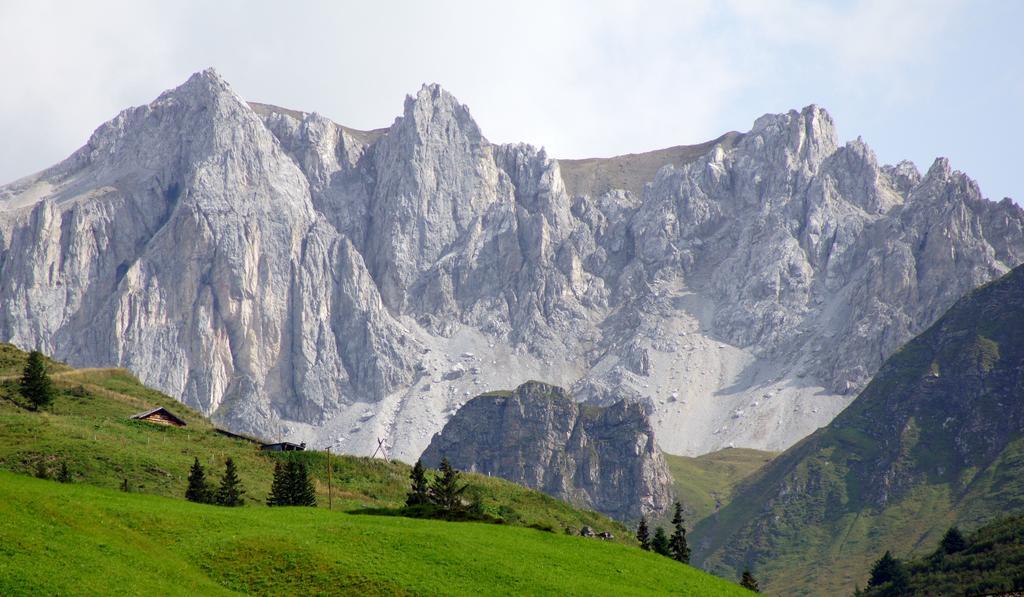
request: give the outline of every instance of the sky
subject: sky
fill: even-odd
[[[830,111],[843,141],[863,137],[884,164],[910,158],[923,171],[940,155],[978,181],[984,196],[1024,201],[1024,2],[1015,0],[878,0],[822,2],[780,0],[493,2],[475,1],[245,2],[233,0],[147,2],[0,0],[0,185],[58,162],[84,143],[94,129],[126,107],[143,104],[211,65],[246,99],[322,114],[351,128],[387,127],[401,112],[404,98],[425,83],[438,82],[466,105],[491,142],[529,142],[560,158],[608,156],[705,141],[730,130],[747,131],[758,116],[817,104]]]

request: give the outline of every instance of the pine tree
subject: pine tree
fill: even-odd
[[[56,480],[62,483],[69,483],[72,481],[70,473],[66,463],[62,461]]]
[[[690,549],[687,542],[681,503],[677,501],[675,504],[675,510],[672,522],[674,531],[669,542],[669,545],[672,558],[682,563],[689,563],[690,557]]]
[[[439,468],[439,474],[435,476],[433,483],[429,490],[430,501],[443,510],[450,513],[457,511],[461,505],[460,495],[467,487],[459,485],[459,472],[453,468],[447,458],[443,458]]]
[[[211,492],[205,478],[205,472],[197,457],[196,457],[190,471],[188,479],[188,485],[185,495],[186,499],[193,502],[202,503],[209,503],[211,500]]]
[[[636,533],[636,538],[643,550],[650,551],[651,549],[651,539],[647,522],[646,517],[642,516],[638,525]]]
[[[741,577],[740,586],[756,593],[760,593],[759,584],[755,577],[751,574],[749,570],[744,570]]]
[[[277,461],[275,464],[271,490],[266,502],[268,506],[286,506],[291,505],[291,495],[289,471],[283,465],[281,461]]]
[[[888,587],[883,594],[896,596],[907,594],[909,583],[909,574],[901,561],[896,558],[887,550],[881,558],[872,565],[870,578],[868,584],[868,588],[879,588],[888,583]]]
[[[225,472],[221,480],[221,484],[217,490],[215,498],[216,503],[223,506],[233,507],[245,505],[243,495],[245,492],[237,475],[236,468],[233,461],[229,456],[225,463]]]
[[[418,458],[410,474],[410,478],[412,482],[411,490],[407,495],[406,506],[412,506],[423,505],[429,503],[429,487],[424,467]]]
[[[651,544],[652,551],[661,555],[670,557],[671,555],[669,540],[663,527],[658,526],[655,531]]]
[[[43,408],[52,403],[55,393],[49,376],[47,372],[44,357],[40,351],[31,351],[20,381],[20,390],[23,396],[30,400],[37,410]]]
[[[315,490],[311,480],[305,463],[295,460],[289,461],[289,481],[291,497],[291,505],[302,506],[316,506]]]
[[[964,537],[957,527],[951,527],[945,534],[940,543],[940,548],[941,552],[947,555],[957,553],[966,549],[967,545],[966,541]]]

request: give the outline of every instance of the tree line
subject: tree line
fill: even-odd
[[[688,545],[682,503],[678,501],[674,503],[674,514],[671,522],[673,531],[670,537],[662,526],[657,526],[652,537],[646,517],[642,516],[637,528],[635,537],[641,548],[672,559],[684,564],[689,564],[691,551]],[[749,570],[744,570],[740,580],[740,585],[754,592],[759,592],[759,583]]]
[[[212,504],[230,507],[244,506],[246,490],[242,487],[234,461],[230,457],[225,460],[225,470],[219,485],[215,486],[207,481],[205,471],[197,457],[190,470],[185,496],[187,500],[198,503]],[[305,463],[295,459],[290,459],[283,463],[279,460],[275,464],[272,486],[266,501],[267,506],[317,506],[315,490]]]
[[[450,463],[447,458],[443,458],[437,472],[432,481],[428,481],[425,467],[419,458],[410,473],[411,488],[407,495],[406,502],[406,508],[417,509],[421,513],[425,510],[432,510],[436,513],[449,516],[466,512],[467,508],[461,497],[468,486],[460,483],[460,473]]]

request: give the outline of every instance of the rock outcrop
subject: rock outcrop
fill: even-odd
[[[672,479],[642,406],[635,402],[620,401],[606,408],[577,404],[560,388],[537,382],[526,382],[511,392],[485,394],[474,398],[461,407],[429,444],[422,456],[425,466],[437,467],[443,457],[458,469],[501,477],[541,491],[580,507],[595,510],[621,520],[637,520],[642,515],[663,514],[670,507]]]
[[[358,132],[317,115],[245,102],[213,71],[204,71],[145,106],[130,109],[98,128],[84,148],[48,170],[0,188],[0,340],[46,351],[74,365],[123,365],[143,380],[236,429],[368,453],[386,436],[396,456],[412,461],[461,404],[480,392],[542,378],[598,405],[627,396],[648,406],[663,449],[694,455],[732,445],[782,450],[833,418],[898,346],[928,325],[968,289],[999,276],[1024,259],[1024,213],[1010,201],[985,201],[975,183],[940,159],[922,176],[911,163],[883,167],[860,139],[841,146],[828,113],[817,107],[759,118],[749,133],[729,133],[707,143],[615,158],[559,161],[526,144],[490,144],[465,107],[435,84],[406,99],[402,116],[386,129]]]

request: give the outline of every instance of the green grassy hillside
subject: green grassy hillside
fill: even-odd
[[[932,327],[894,354],[858,398],[827,427],[820,429],[741,483],[731,503],[699,524],[693,534],[697,562],[725,576],[749,566],[770,592],[780,594],[831,594],[849,591],[856,584],[865,585],[870,564],[889,548],[900,558],[931,553],[947,528],[955,524],[970,530],[997,516],[1024,510],[1024,266],[964,297]]]
[[[962,549],[948,551],[939,549],[925,557],[910,562],[905,565],[909,579],[907,586],[911,595],[959,595],[972,596],[1019,593],[1024,590],[1024,517],[1014,516],[999,519],[984,526],[967,537]],[[892,591],[892,584],[886,583],[881,586],[867,589],[862,593],[862,597],[883,597]]]
[[[146,387],[123,369],[73,369],[51,361],[52,378],[60,393],[51,407],[39,413],[23,408],[16,381],[28,355],[10,345],[0,344],[0,469],[33,475],[40,463],[53,475],[66,462],[74,482],[115,489],[127,478],[132,491],[178,498],[183,498],[189,467],[197,456],[206,468],[208,478],[219,479],[226,457],[234,458],[251,506],[263,507],[270,486],[275,459],[284,455],[259,451],[255,444],[218,435],[207,420],[167,396]],[[560,533],[585,526],[612,532],[618,542],[634,545],[631,532],[622,525],[596,513],[579,510],[546,495],[500,479],[466,474],[467,498],[479,499],[487,513],[512,525],[543,527]],[[408,486],[409,465],[368,458],[332,456],[334,509],[395,508],[403,505]],[[326,453],[309,451],[289,454],[308,463],[317,490],[319,506],[328,506]],[[189,423],[186,428],[172,428],[130,419],[131,415],[159,405],[166,407]]]
[[[775,453],[743,448],[728,448],[695,457],[689,457],[664,454],[674,480],[674,492],[683,505],[688,519],[695,523],[707,517],[731,501],[734,488],[744,479],[774,459]],[[671,514],[665,515],[670,518]]]
[[[745,595],[740,587],[656,555],[628,546],[510,526],[359,515],[308,508],[221,508],[150,495],[125,493],[81,484],[66,485],[0,471],[0,595],[123,593],[127,594],[206,595],[245,593],[273,595],[318,594],[390,595],[394,594],[453,595],[508,594],[630,594]]]

